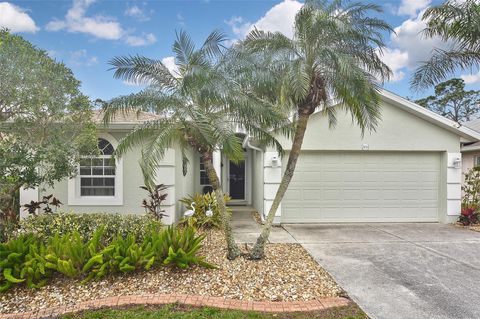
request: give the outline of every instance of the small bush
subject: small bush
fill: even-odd
[[[84,239],[92,238],[94,233],[100,226],[104,227],[103,240],[109,242],[118,235],[125,239],[128,235],[133,235],[137,240],[142,241],[145,234],[152,230],[160,231],[162,223],[148,216],[138,215],[128,215],[101,213],[86,214],[66,213],[52,213],[50,214],[42,214],[38,216],[31,216],[21,221],[19,227],[17,234],[26,233],[33,233],[46,240],[58,234],[60,236],[74,232],[78,232],[80,236]]]
[[[466,226],[473,224],[477,224],[479,221],[479,214],[477,209],[478,208],[470,206],[472,207],[462,207],[461,215],[459,217],[459,222]]]
[[[220,213],[217,201],[214,192],[202,195],[197,193],[193,196],[185,197],[179,200],[187,209],[191,209],[192,203],[195,203],[195,212],[192,216],[188,217],[184,217],[180,222],[182,225],[189,224],[194,226],[198,228],[203,228],[220,227],[221,221]],[[226,195],[224,197],[225,203],[227,203],[232,199]],[[211,212],[211,216],[206,212],[210,210]]]
[[[83,240],[78,231],[51,237],[46,242],[37,235],[31,234],[22,234],[6,243],[0,244],[0,292],[6,291],[15,284],[26,283],[29,288],[38,288],[46,284],[48,279],[55,274],[62,274],[68,277],[77,278],[83,278],[83,282],[96,278],[101,278],[111,274],[131,272],[142,269],[148,270],[154,266],[170,265],[184,269],[196,264],[204,267],[215,268],[197,254],[206,235],[198,236],[194,227],[178,228],[174,226],[169,226],[161,231],[151,230],[144,234],[142,242],[138,242],[134,235],[123,237],[119,235],[107,244],[103,244],[104,240],[105,228],[101,227],[87,240]]]
[[[469,207],[476,206],[480,205],[480,167],[474,167],[465,174],[465,180],[462,189],[463,192],[462,207]]]

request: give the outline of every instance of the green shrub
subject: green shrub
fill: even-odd
[[[170,226],[160,231],[153,229],[148,230],[140,243],[133,234],[123,237],[119,234],[112,240],[105,242],[105,228],[100,226],[86,242],[81,236],[79,232],[75,231],[61,235],[57,234],[45,241],[35,234],[23,234],[5,243],[0,243],[0,292],[6,291],[15,284],[21,284],[25,282],[29,288],[38,288],[46,284],[47,280],[55,274],[62,274],[68,277],[77,278],[83,278],[84,282],[96,278],[101,278],[111,274],[131,272],[142,269],[148,270],[155,266],[170,265],[185,269],[194,264],[211,268],[216,267],[206,262],[203,257],[198,256],[198,252],[206,235],[198,236],[194,227],[189,226],[182,228]]]
[[[83,239],[87,239],[91,238],[97,229],[101,226],[105,229],[102,237],[105,242],[109,242],[118,235],[125,238],[129,235],[134,235],[139,241],[143,241],[143,236],[151,230],[160,231],[162,224],[153,218],[143,215],[127,215],[103,213],[82,214],[72,213],[53,213],[49,214],[42,214],[38,216],[31,216],[21,221],[19,227],[17,234],[26,233],[33,233],[46,240],[58,234],[60,236],[74,232],[78,232]]]
[[[190,217],[185,217],[179,222],[182,226],[187,224],[192,225],[198,228],[209,228],[214,227],[218,228],[221,224],[220,214],[217,201],[214,192],[202,195],[197,193],[193,196],[188,196],[179,200],[187,209],[191,209],[191,206],[194,201],[195,205],[195,213]],[[225,203],[227,203],[232,199],[226,195],[224,197]],[[206,214],[208,210],[211,210],[213,216],[209,216]],[[227,208],[229,212],[231,211]]]

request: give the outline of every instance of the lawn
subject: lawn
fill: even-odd
[[[232,310],[225,310],[210,308],[196,308],[179,305],[170,305],[160,308],[152,308],[138,307],[126,309],[107,309],[63,316],[62,319],[144,319],[159,319],[163,318],[174,319],[200,319],[204,318],[219,319],[269,319],[273,318],[278,319],[334,319],[365,319],[369,318],[355,305],[352,305],[320,311],[304,313],[280,313],[270,314],[255,312],[248,312]]]

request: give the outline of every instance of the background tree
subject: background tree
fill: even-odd
[[[225,38],[221,32],[214,31],[207,38],[201,47],[197,49],[192,40],[185,32],[179,32],[172,47],[178,71],[170,72],[161,61],[139,56],[118,57],[111,60],[116,78],[139,84],[148,84],[147,88],[139,93],[116,98],[104,104],[105,118],[107,124],[117,112],[142,111],[151,111],[164,117],[150,121],[138,127],[121,140],[116,152],[116,156],[122,156],[126,151],[139,144],[143,145],[142,158],[142,167],[151,177],[168,148],[180,147],[184,155],[188,149],[200,155],[204,163],[208,177],[218,202],[224,232],[228,249],[228,259],[234,259],[241,253],[234,239],[220,181],[212,162],[213,153],[220,150],[231,161],[238,162],[243,160],[244,152],[242,146],[243,139],[237,135],[238,129],[243,128],[247,134],[267,144],[281,148],[268,129],[285,124],[286,119],[274,106],[243,89],[228,70],[231,69],[228,64],[230,60],[224,55],[225,49],[223,45]]]
[[[456,122],[465,122],[479,117],[480,107],[480,91],[471,90],[467,91],[464,90],[465,86],[464,80],[455,78],[441,83],[435,86],[435,94],[415,101],[417,103],[428,109],[433,111]]]
[[[432,86],[441,81],[459,69],[467,70],[478,69],[480,64],[480,2],[477,0],[467,0],[463,1],[449,0],[440,5],[429,7],[425,12],[422,18],[427,23],[427,27],[424,31],[424,36],[429,37],[440,36],[444,41],[452,43],[449,50],[435,49],[430,59],[419,67],[414,74],[411,82],[414,89],[423,89]]]
[[[264,248],[268,238],[275,214],[293,176],[302,145],[309,118],[317,109],[327,114],[331,125],[335,125],[335,114],[338,108],[350,112],[353,120],[362,130],[374,128],[380,115],[379,98],[379,84],[390,75],[390,69],[382,62],[377,52],[386,46],[381,35],[392,30],[390,26],[382,20],[367,16],[372,12],[381,12],[381,8],[374,4],[351,3],[340,1],[307,1],[296,16],[293,39],[289,38],[280,33],[274,33],[255,30],[248,35],[242,45],[245,49],[253,54],[265,55],[270,65],[269,69],[274,69],[281,81],[280,85],[276,88],[280,103],[284,106],[289,106],[296,119],[296,126],[291,149],[283,177],[261,233],[250,255],[251,259],[261,259],[264,255]],[[332,107],[332,102],[339,103],[338,107]],[[260,74],[261,79],[267,77]]]
[[[0,211],[3,226],[9,221],[14,221],[18,215],[14,208],[16,195],[20,188],[30,188],[45,184],[50,184],[76,173],[79,148],[91,150],[96,144],[94,125],[91,122],[90,104],[88,98],[79,91],[80,82],[75,79],[71,71],[62,64],[51,59],[46,52],[37,48],[19,36],[10,34],[7,30],[0,30]]]

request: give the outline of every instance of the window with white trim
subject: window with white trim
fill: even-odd
[[[91,156],[83,156],[80,160],[79,179],[80,177],[80,196],[83,197],[97,196],[108,197],[115,197],[116,168],[115,165],[115,160],[112,156],[114,152],[114,148],[110,142],[102,138],[98,138],[98,147],[101,155]]]
[[[480,156],[475,156],[474,159],[474,166],[476,167],[480,166]]]
[[[204,158],[200,157],[200,168],[199,166],[200,174],[200,185],[202,186],[206,185],[210,185],[210,183],[206,170],[203,159]]]

